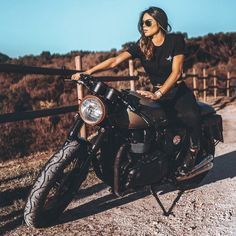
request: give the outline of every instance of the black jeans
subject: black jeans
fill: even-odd
[[[196,99],[191,89],[188,88],[184,82],[183,82],[178,85],[174,87],[159,100],[160,102],[167,114],[176,117],[187,126],[190,136],[190,147],[195,148],[200,148],[201,130],[201,122],[200,109],[196,101]]]

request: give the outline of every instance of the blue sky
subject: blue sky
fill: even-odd
[[[105,51],[113,48],[120,49],[122,44],[131,41],[136,41],[139,36],[137,28],[137,24],[140,12],[150,6],[157,6],[163,8],[169,17],[169,21],[174,31],[186,32],[189,37],[193,37],[205,35],[209,33],[226,32],[236,32],[236,0],[140,0],[36,0],[0,0],[0,52],[6,54],[11,57],[17,57],[31,54],[37,55],[44,51],[63,54],[74,50]]]

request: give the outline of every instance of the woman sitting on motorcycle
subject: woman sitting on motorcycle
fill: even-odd
[[[157,100],[162,104],[164,109],[175,111],[178,116],[184,123],[187,126],[190,133],[190,147],[185,159],[181,167],[178,171],[178,176],[179,180],[193,168],[198,151],[200,148],[200,137],[201,133],[200,118],[200,111],[193,93],[185,84],[181,76],[184,59],[185,48],[185,44],[183,36],[178,34],[169,33],[171,30],[166,13],[161,8],[155,7],[151,7],[141,13],[138,25],[138,28],[141,35],[140,39],[126,50],[117,56],[106,60],[83,73],[90,74],[98,71],[110,69],[115,67],[124,61],[133,58],[139,58],[141,63],[149,77],[151,82],[154,87],[154,93],[147,91],[136,91],[144,96],[153,100]],[[80,73],[72,74],[72,79],[78,80],[80,77]]]

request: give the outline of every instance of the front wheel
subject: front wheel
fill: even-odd
[[[75,140],[65,144],[62,148],[51,157],[39,175],[34,184],[27,200],[24,211],[24,219],[27,225],[33,227],[45,227],[50,225],[57,220],[59,216],[69,204],[73,198],[73,196],[87,176],[89,166],[89,162],[87,161],[87,144],[83,141],[79,142]]]

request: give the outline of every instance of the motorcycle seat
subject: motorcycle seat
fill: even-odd
[[[204,116],[209,115],[215,113],[216,113],[215,109],[211,106],[205,103],[201,102],[197,101],[199,102],[197,102],[200,108],[200,112],[201,116]]]

